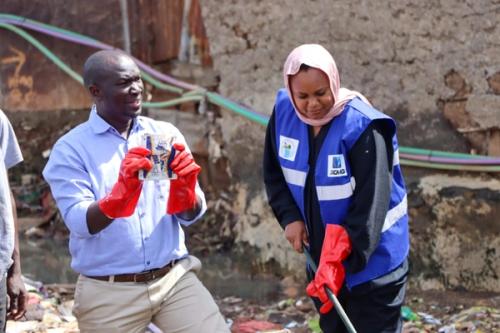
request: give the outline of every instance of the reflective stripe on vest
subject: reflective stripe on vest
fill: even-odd
[[[296,185],[297,186],[304,187],[306,182],[307,174],[306,172],[301,171],[288,168],[282,167],[282,171],[285,179],[288,184]]]
[[[345,199],[349,198],[353,195],[354,187],[355,182],[354,177],[351,177],[349,183],[344,184],[340,185],[320,186],[316,186],[317,195],[319,201],[325,201]]]

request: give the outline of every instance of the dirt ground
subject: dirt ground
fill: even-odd
[[[402,312],[405,319],[403,333],[431,332],[442,333],[451,333],[466,332],[475,333],[500,332],[500,294],[466,292],[466,291],[423,291],[410,290],[407,296],[406,305]],[[291,296],[284,296],[276,301],[253,301],[232,296],[221,298],[215,297],[220,309],[233,333],[312,333],[321,332],[318,325],[318,316],[310,299],[304,296],[299,286],[295,291],[289,286],[288,291]],[[73,301],[74,284],[58,284],[48,285],[34,284],[30,286],[28,311],[22,321],[16,322],[9,321],[7,327],[8,333],[20,333],[24,332],[37,333],[45,332],[56,333],[79,333],[76,319],[70,314]],[[153,333],[160,332],[152,326],[146,332]],[[291,295],[297,291],[300,295]]]
[[[432,332],[445,333],[468,332],[480,333],[491,332],[500,332],[500,294],[476,293],[461,291],[414,291],[408,293],[405,307],[402,312],[404,320],[403,333]],[[282,332],[304,333],[309,332],[320,332],[317,321],[318,317],[311,301],[306,297],[299,297],[297,300],[285,299],[273,304],[257,304],[243,301],[239,303],[230,298],[219,300],[221,310],[227,318],[233,322],[232,333],[258,332],[260,327],[264,331],[273,329]],[[269,323],[267,327],[264,323]]]

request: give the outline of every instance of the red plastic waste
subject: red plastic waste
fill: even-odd
[[[254,320],[249,319],[249,320],[242,319],[237,321],[232,325],[231,330],[232,333],[256,333],[269,330],[273,330],[282,329],[282,326],[271,322]]]

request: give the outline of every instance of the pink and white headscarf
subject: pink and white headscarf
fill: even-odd
[[[325,48],[318,44],[304,44],[295,48],[288,56],[285,62],[283,70],[284,79],[284,83],[297,115],[304,123],[313,126],[323,126],[343,111],[345,104],[355,97],[359,97],[365,102],[371,105],[367,99],[359,92],[340,87],[340,83],[339,74],[334,60],[331,54]],[[330,86],[334,99],[334,105],[323,119],[311,119],[306,117],[297,110],[289,85],[289,77],[298,73],[302,64],[321,70],[328,76],[330,82]]]

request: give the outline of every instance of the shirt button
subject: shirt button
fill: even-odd
[[[140,218],[143,218],[145,215],[144,211],[143,213],[142,211],[139,215]]]
[[[150,265],[150,261],[147,261],[146,264],[149,265]]]
[[[147,241],[148,241],[149,237],[145,237],[144,240]]]

